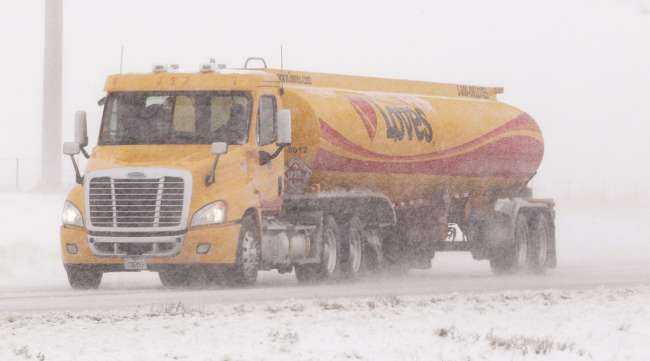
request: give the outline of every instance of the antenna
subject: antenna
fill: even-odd
[[[124,52],[124,45],[121,46],[120,61],[120,74],[124,73],[123,72],[123,68]]]
[[[283,63],[283,45],[281,45],[280,50],[281,63],[279,79],[280,79],[280,95],[283,95],[284,93],[284,89],[283,80],[284,76]]]

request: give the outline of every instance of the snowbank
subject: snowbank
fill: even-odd
[[[291,300],[230,305],[190,306],[182,303],[154,304],[145,307],[89,312],[56,312],[29,314],[0,314],[0,359],[7,360],[247,360],[496,360],[649,360],[650,352],[647,341],[650,336],[650,286],[582,291],[535,291],[402,297],[393,296],[350,299]]]
[[[0,193],[0,218],[2,226],[0,230],[0,289],[26,286],[37,287],[45,287],[66,282],[65,273],[62,266],[59,245],[59,230],[61,209],[65,198],[63,194]]]

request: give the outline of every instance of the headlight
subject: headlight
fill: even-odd
[[[191,227],[211,224],[219,224],[224,222],[226,218],[226,203],[222,201],[218,201],[207,205],[203,207],[196,212],[192,218]]]
[[[83,227],[83,218],[79,210],[72,202],[66,201],[64,204],[62,215],[62,223],[65,225],[71,225],[81,227]]]

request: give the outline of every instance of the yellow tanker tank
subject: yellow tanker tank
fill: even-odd
[[[497,101],[496,95],[501,89],[357,77],[347,77],[299,72],[292,77],[301,80],[303,84],[287,84],[283,98],[283,105],[292,110],[294,118],[292,145],[285,152],[289,191],[302,192],[308,185],[313,189],[327,190],[364,188],[384,193],[395,201],[408,200],[425,197],[441,186],[453,193],[483,193],[489,190],[521,189],[536,172],[543,156],[543,140],[539,127],[529,115],[511,106]],[[304,173],[311,176],[308,183]]]

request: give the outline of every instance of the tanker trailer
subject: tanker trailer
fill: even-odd
[[[392,264],[416,268],[429,268],[436,251],[470,251],[476,260],[488,259],[495,273],[526,271],[541,272],[555,265],[554,218],[553,201],[529,198],[528,183],[539,167],[543,154],[543,139],[537,124],[527,113],[495,100],[498,89],[455,86],[432,84],[415,94],[418,87],[391,80],[368,89],[365,79],[344,87],[328,84],[332,88],[321,88],[313,85],[288,87],[282,101],[294,113],[293,142],[285,151],[287,174],[285,209],[298,213],[311,209],[330,214],[344,244],[341,250],[343,273],[354,274],[364,268]],[[455,224],[464,232],[461,240],[449,239],[450,224]],[[325,75],[303,73],[302,77],[310,77],[313,83]],[[308,199],[317,207],[306,206]]]
[[[543,141],[539,127],[529,115],[495,99],[502,89],[495,88],[289,71],[246,66],[242,69],[218,69],[212,64],[203,65],[198,72],[180,73],[158,65],[152,73],[112,75],[106,82],[103,114],[97,146],[89,153],[85,112],[77,112],[74,142],[65,142],[63,151],[72,158],[78,185],[71,190],[64,205],[61,233],[63,263],[73,288],[98,288],[104,272],[156,271],[165,287],[178,287],[224,281],[229,284],[254,284],[259,270],[294,271],[299,282],[356,277],[365,272],[430,267],[436,252],[467,251],[477,260],[488,260],[495,274],[529,271],[539,273],[556,265],[553,201],[533,198],[527,186],[542,161]],[[81,153],[88,159],[83,175],[74,157]],[[460,228],[463,237],[452,237],[455,229]]]

